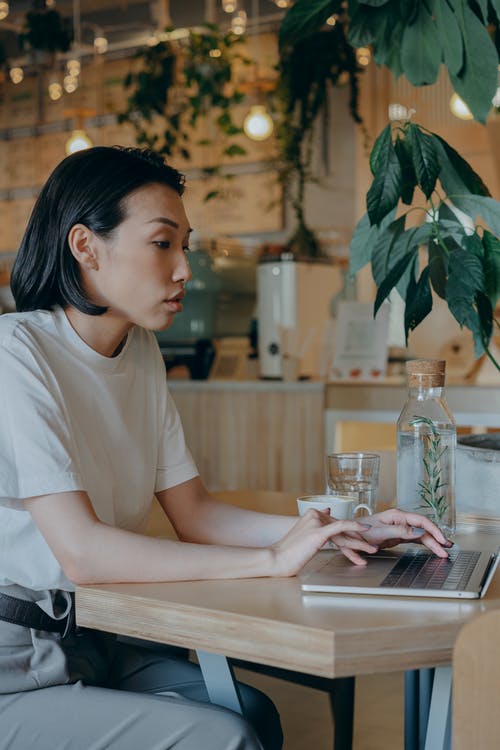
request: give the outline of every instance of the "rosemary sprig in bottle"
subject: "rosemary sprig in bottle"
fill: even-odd
[[[408,422],[412,426],[426,425],[428,429],[427,433],[423,435],[424,450],[423,463],[425,470],[425,479],[418,483],[420,497],[423,504],[418,508],[425,511],[432,511],[434,519],[437,523],[441,522],[448,509],[448,505],[445,490],[447,483],[442,481],[441,459],[448,449],[447,446],[442,446],[441,438],[431,418],[420,416],[415,416]]]

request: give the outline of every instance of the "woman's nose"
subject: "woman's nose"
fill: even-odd
[[[192,274],[188,259],[185,251],[181,250],[179,255],[179,259],[175,269],[173,277],[175,281],[181,281],[186,282],[190,280],[192,276]]]

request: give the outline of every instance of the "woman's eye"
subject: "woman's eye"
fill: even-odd
[[[162,241],[160,240],[158,241],[154,241],[153,245],[154,244],[158,247],[162,249],[168,249],[170,246],[170,242],[165,240],[166,241]]]

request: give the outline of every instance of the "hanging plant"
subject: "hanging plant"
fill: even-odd
[[[397,78],[403,73],[414,86],[430,85],[436,81],[442,64],[446,67],[454,89],[467,104],[475,119],[484,123],[491,108],[491,103],[497,88],[497,69],[500,51],[498,28],[500,24],[500,0],[347,0],[347,9],[349,20],[349,43],[355,47],[372,45],[376,64],[387,66]],[[293,44],[317,31],[330,15],[341,12],[346,3],[342,0],[297,0],[284,19],[280,32],[281,41]]]
[[[246,61],[237,49],[242,40],[240,36],[221,32],[214,24],[205,24],[202,32],[190,30],[187,39],[176,41],[160,41],[156,46],[141,48],[134,57],[141,61],[140,71],[128,73],[124,83],[131,93],[128,98],[126,111],[119,115],[119,122],[130,122],[135,129],[137,142],[168,156],[179,154],[187,160],[191,156],[188,128],[194,128],[202,117],[210,118],[215,132],[213,138],[208,135],[197,141],[197,145],[209,145],[222,140],[221,158],[245,154],[244,148],[231,140],[244,131],[233,122],[232,107],[242,101],[244,94],[235,87],[233,79],[233,66],[236,60]],[[208,174],[217,174],[221,167],[212,167],[205,170]],[[167,29],[167,34],[174,29]]]
[[[67,52],[70,48],[73,38],[73,33],[71,25],[68,19],[64,19],[56,9],[35,9],[26,13],[22,32],[18,36],[18,41],[22,50],[35,50],[53,53],[58,51]]]
[[[325,134],[330,126],[329,95],[331,86],[346,84],[350,86],[350,112],[355,122],[360,123],[361,119],[358,110],[358,77],[362,69],[357,62],[355,52],[346,39],[345,17],[339,17],[334,26],[288,43],[287,38],[280,35],[279,79],[276,96],[279,119],[276,135],[278,150],[278,166],[280,181],[295,213],[297,227],[288,243],[294,254],[315,257],[321,254],[320,246],[312,230],[308,227],[304,213],[305,190],[307,183],[317,181],[312,172],[311,165],[315,128],[322,116]]]
[[[445,300],[451,313],[458,323],[472,331],[477,356],[486,353],[500,371],[500,365],[493,358],[488,349],[494,325],[500,325],[493,315],[500,298],[500,202],[493,199],[484,183],[463,158],[439,136],[414,123],[408,121],[386,126],[374,145],[370,158],[373,181],[367,195],[367,213],[362,217],[353,234],[350,251],[350,270],[353,275],[369,262],[377,288],[374,314],[395,287],[405,302],[404,322],[406,338],[432,311],[433,302],[432,291]],[[408,216],[417,212],[426,220],[419,226],[406,228]],[[457,216],[456,207],[472,219],[471,226],[466,226]],[[417,205],[413,197],[418,186],[424,198]],[[426,261],[421,263],[420,248],[426,251]]]

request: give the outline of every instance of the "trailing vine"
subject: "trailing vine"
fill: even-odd
[[[335,25],[290,43],[284,42],[280,45],[279,76],[276,97],[279,119],[277,128],[278,162],[279,179],[295,213],[296,229],[289,241],[290,249],[299,255],[319,256],[321,252],[318,241],[307,224],[304,212],[305,189],[308,182],[318,181],[312,172],[311,166],[315,128],[322,115],[326,126],[330,126],[329,95],[331,87],[346,84],[350,87],[350,113],[356,123],[362,123],[358,110],[359,76],[362,70],[357,61],[355,51],[347,41],[346,19],[339,18]]]
[[[126,110],[119,115],[119,122],[130,122],[135,129],[137,142],[168,156],[179,154],[186,159],[191,157],[188,129],[196,126],[201,117],[209,118],[214,134],[209,136],[209,127],[203,138],[198,141],[198,145],[209,145],[222,140],[221,158],[245,154],[244,148],[231,140],[243,132],[235,123],[232,116],[232,107],[242,101],[244,95],[236,86],[233,79],[233,66],[236,60],[247,62],[237,49],[242,40],[240,36],[221,32],[214,24],[205,24],[202,31],[191,30],[186,38],[174,42],[167,38],[172,29],[166,29],[166,38],[153,46],[141,48],[133,57],[141,62],[138,70],[129,72],[124,81],[125,87],[130,91]],[[210,174],[219,173],[220,167],[215,166],[204,170]]]

